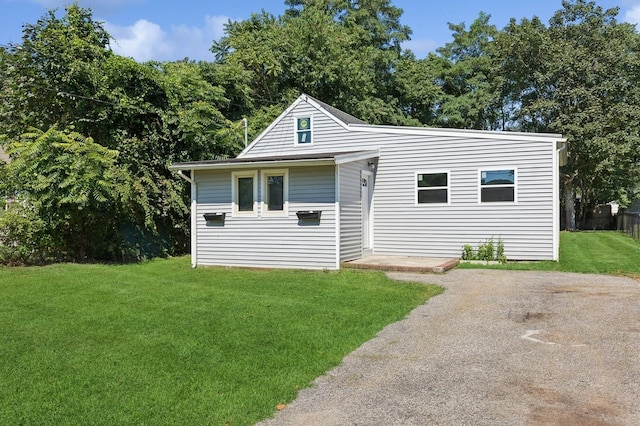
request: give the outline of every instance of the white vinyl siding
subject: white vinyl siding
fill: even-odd
[[[503,238],[506,256],[512,260],[553,259],[553,206],[555,202],[553,188],[553,145],[547,142],[535,142],[519,143],[525,150],[509,140],[464,140],[452,138],[425,138],[407,137],[381,148],[380,164],[376,178],[375,237],[375,252],[388,254],[459,257],[464,244],[476,245],[489,238]],[[478,203],[478,168],[502,167],[505,163],[518,165],[518,203]],[[414,204],[415,173],[407,170],[429,170],[430,167],[445,167],[449,172],[449,204],[431,208]],[[427,143],[430,156],[419,157]]]
[[[554,218],[557,190],[554,181],[556,164],[555,139],[518,134],[510,137],[508,132],[495,133],[448,131],[444,129],[411,129],[401,132],[381,127],[365,129],[355,125],[351,131],[307,102],[301,102],[243,155],[247,157],[380,149],[379,163],[374,173],[375,184],[374,235],[374,252],[379,254],[459,257],[464,244],[476,245],[489,238],[503,238],[507,258],[514,260],[552,260],[557,252]],[[479,170],[500,169],[517,168],[517,202],[479,203]],[[429,207],[425,204],[416,205],[416,171],[428,172],[446,169],[449,173],[448,191],[449,204]],[[314,116],[313,145],[292,147],[291,142],[295,116],[312,115]],[[355,245],[356,238],[352,235],[351,246],[346,235],[341,238],[342,260],[358,250]],[[342,234],[351,225],[340,223]]]
[[[295,114],[290,114],[285,117],[261,139],[260,143],[252,147],[244,156],[257,157],[290,154],[300,154],[329,152],[324,145],[331,139],[332,135],[338,134],[344,137],[339,140],[332,141],[340,146],[337,151],[351,151],[360,150],[360,148],[346,143],[344,138],[348,133],[333,120],[323,114],[318,114],[316,109],[305,103],[301,103],[296,110]],[[297,144],[297,119],[302,117],[312,117],[312,143]]]
[[[288,211],[286,216],[260,215],[256,217],[232,216],[231,171],[196,171],[197,193],[196,223],[197,239],[196,264],[247,267],[323,269],[332,269],[336,268],[334,166],[313,166],[289,169]],[[295,212],[302,210],[322,210],[321,221],[300,221]],[[202,215],[208,212],[226,213],[226,220],[215,223],[207,223]],[[257,170],[258,175],[272,173],[269,168]],[[258,187],[258,192],[260,199],[263,191]],[[262,186],[262,179],[258,179],[259,186]]]
[[[340,165],[340,261],[344,262],[362,257],[363,249],[362,215],[361,194],[361,170],[368,170],[367,160]]]

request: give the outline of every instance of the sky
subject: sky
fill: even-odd
[[[214,56],[209,50],[213,42],[224,35],[224,24],[230,20],[234,21],[246,19],[253,13],[259,13],[262,9],[275,15],[282,15],[286,8],[283,0],[183,0],[179,1],[157,0],[77,0],[80,6],[92,9],[94,20],[102,22],[113,38],[111,46],[115,53],[136,59],[141,62],[149,60],[168,61],[185,59],[212,61]],[[420,59],[453,39],[447,23],[465,23],[468,27],[481,11],[491,15],[490,23],[502,29],[512,17],[519,21],[523,18],[539,17],[546,23],[556,10],[561,9],[561,0],[392,0],[392,5],[404,9],[400,22],[414,30],[411,39],[402,46],[411,49]],[[71,4],[71,0],[0,0],[0,45],[20,43],[23,24],[28,23],[33,24],[50,9],[59,8],[58,17],[63,15],[65,5]],[[640,0],[595,0],[603,8],[620,7],[618,20],[636,24],[640,22]]]

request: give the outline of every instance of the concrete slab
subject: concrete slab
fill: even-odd
[[[340,263],[342,268],[355,269],[365,269],[386,271],[415,272],[443,273],[455,267],[459,264],[459,259],[453,258],[437,258],[417,256],[406,256],[384,255],[374,254],[376,255],[369,255],[353,261]]]

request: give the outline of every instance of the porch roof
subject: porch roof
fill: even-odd
[[[246,168],[247,166],[256,167],[292,167],[299,166],[340,164],[372,158],[379,158],[379,150],[375,150],[322,153],[292,155],[253,157],[246,157],[218,160],[210,160],[175,163],[168,168],[171,170],[212,170]]]

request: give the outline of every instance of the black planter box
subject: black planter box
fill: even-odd
[[[206,221],[209,222],[223,222],[225,218],[226,213],[204,213],[203,215]]]
[[[308,211],[297,211],[296,214],[299,220],[320,220],[321,215],[322,211],[315,210],[312,210]]]

